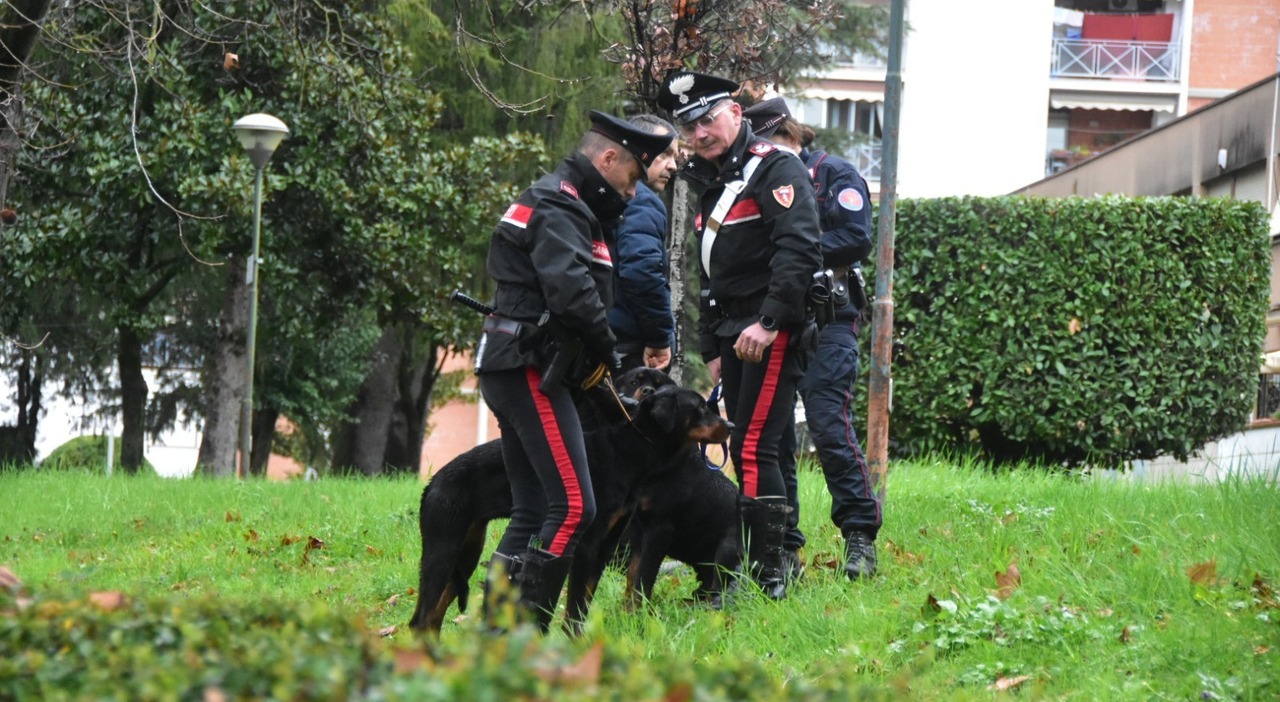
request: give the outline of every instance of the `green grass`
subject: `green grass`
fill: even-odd
[[[916,699],[990,699],[996,679],[1029,676],[1015,694],[1056,699],[1280,699],[1280,605],[1280,495],[1274,482],[1232,481],[1210,485],[1146,484],[1025,472],[993,474],[978,467],[926,462],[893,464],[879,548],[881,574],[869,583],[850,583],[836,570],[843,545],[827,517],[829,500],[819,472],[801,471],[806,574],[785,602],[771,603],[754,594],[741,595],[722,613],[684,603],[694,581],[687,569],[661,577],[652,605],[630,614],[622,608],[622,574],[608,572],[595,599],[585,640],[640,653],[656,662],[672,655],[691,660],[754,659],[778,680],[846,679]],[[230,600],[319,601],[359,616],[370,629],[398,626],[390,641],[410,645],[414,639],[405,625],[414,606],[418,556],[417,511],[420,482],[328,479],[311,483],[227,482],[0,471],[0,564],[12,570],[38,598],[81,598],[91,591],[120,590],[134,598],[214,596]],[[440,647],[466,647],[478,636],[477,616],[446,622]],[[997,577],[1015,565],[1021,581],[1000,599]]]

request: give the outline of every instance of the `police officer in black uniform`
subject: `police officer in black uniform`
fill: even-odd
[[[882,497],[875,488],[854,427],[853,409],[859,360],[858,336],[866,300],[862,287],[860,266],[872,249],[870,198],[865,180],[849,162],[821,151],[806,149],[814,137],[813,130],[793,119],[784,99],[777,96],[744,109],[755,133],[797,153],[809,169],[815,187],[822,231],[821,241],[824,265],[834,273],[836,304],[832,321],[821,331],[817,351],[799,386],[809,432],[813,439],[832,500],[831,519],[846,538],[845,574],[853,580],[874,575],[878,563],[874,543],[882,522]],[[796,496],[795,427],[784,437],[782,463],[790,505],[797,510],[790,515],[785,543],[789,564],[798,569],[801,560],[794,555],[806,542],[797,525],[799,508]]]
[[[681,172],[699,197],[695,225],[698,237],[704,300],[700,313],[700,350],[713,377],[721,381],[727,414],[735,426],[729,448],[739,479],[743,525],[747,536],[752,575],[771,598],[785,598],[787,582],[782,546],[788,508],[779,463],[779,443],[787,426],[793,423],[796,382],[802,377],[807,350],[798,342],[806,323],[805,301],[814,275],[820,268],[819,229],[813,186],[803,166],[795,157],[754,136],[742,118],[742,108],[731,99],[739,84],[717,76],[681,71],[666,77],[658,97],[658,105],[668,111],[695,153]]]
[[[550,377],[565,356],[577,355],[574,370],[618,365],[614,336],[605,317],[612,299],[612,237],[628,199],[651,162],[668,147],[673,135],[649,133],[611,115],[592,111],[590,130],[583,136],[576,153],[524,191],[506,211],[491,238],[486,269],[496,284],[492,314],[486,318],[474,365],[482,394],[497,418],[503,440],[503,456],[512,490],[513,508],[510,522],[490,562],[489,585],[504,577],[518,588],[521,607],[546,631],[558,601],[576,543],[596,514],[580,421],[570,384],[583,382],[582,374],[572,371],[564,378]]]

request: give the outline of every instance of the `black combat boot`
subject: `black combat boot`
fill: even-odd
[[[786,519],[792,508],[786,504],[786,498],[782,496],[751,498],[743,496],[739,498],[744,530],[747,536],[750,573],[768,597],[777,600],[785,598],[789,575],[783,544],[786,528]]]
[[[547,632],[558,603],[562,589],[572,561],[572,556],[557,557],[542,549],[531,548],[519,558],[522,562],[519,578],[520,588],[520,603],[523,610],[537,622],[543,633]]]
[[[867,532],[859,530],[850,530],[846,535],[846,561],[844,568],[846,575],[852,580],[873,577],[877,570],[877,554],[873,537]]]
[[[491,557],[483,587],[482,620],[487,630],[492,633],[502,633],[517,621],[517,613],[516,606],[519,600],[519,576],[522,565],[520,558],[494,552]]]

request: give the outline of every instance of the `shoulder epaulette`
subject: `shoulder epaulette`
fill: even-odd
[[[580,199],[577,189],[571,182],[562,180],[560,184],[560,190],[565,193],[576,199]]]
[[[751,146],[748,150],[751,153],[758,156],[764,156],[776,150],[776,146],[770,143],[761,141]]]

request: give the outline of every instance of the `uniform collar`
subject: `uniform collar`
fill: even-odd
[[[603,223],[616,219],[622,215],[626,204],[625,200],[604,178],[588,158],[579,151],[565,160],[561,164],[568,178],[577,188],[580,199],[585,203],[598,220]]]

